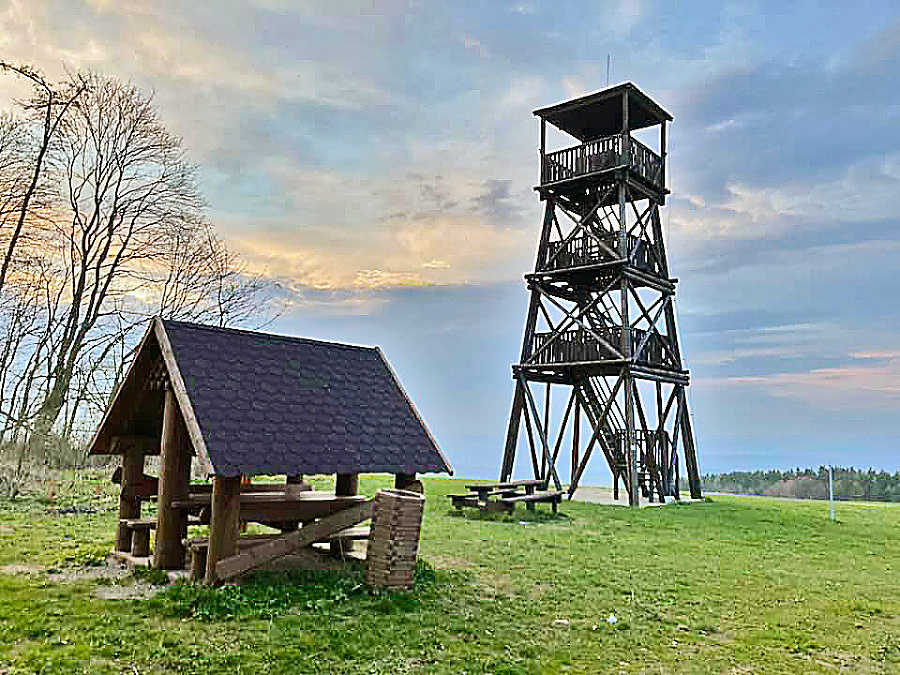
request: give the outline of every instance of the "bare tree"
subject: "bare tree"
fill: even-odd
[[[53,160],[68,207],[68,218],[55,223],[55,234],[66,269],[68,309],[56,335],[53,357],[48,371],[46,394],[36,414],[35,436],[44,437],[58,418],[81,355],[88,345],[91,331],[105,315],[113,299],[134,291],[139,280],[135,271],[151,263],[168,230],[201,211],[203,204],[196,187],[195,168],[186,161],[179,139],[167,132],[159,120],[150,98],[132,85],[96,75],[86,76],[87,91],[61,139],[59,155]]]
[[[69,84],[42,89],[46,106],[38,119],[34,101],[19,104],[31,117],[0,117],[0,224],[8,223],[17,241],[6,246],[7,272],[0,294],[0,439],[19,447],[17,476],[26,458],[42,457],[52,430],[67,438],[100,414],[133,356],[139,330],[150,314],[222,325],[265,321],[269,283],[264,275],[251,272],[217,235],[205,216],[205,205],[196,186],[196,168],[187,161],[179,139],[166,130],[148,96],[130,84],[93,74],[74,76]],[[36,183],[33,172],[22,173],[23,160],[29,168],[38,154],[41,168]],[[27,78],[32,70],[3,66]],[[31,195],[24,212],[20,196]],[[21,118],[35,128],[23,132]],[[27,141],[37,137],[45,146]]]
[[[31,83],[33,90],[32,99],[22,103],[22,107],[29,116],[38,120],[40,124],[32,152],[27,153],[19,146],[13,156],[16,164],[4,162],[1,169],[7,177],[14,178],[5,182],[10,188],[9,198],[18,202],[15,209],[16,218],[8,239],[0,271],[0,292],[4,288],[12,261],[44,173],[47,155],[57,135],[64,127],[68,114],[77,104],[86,89],[86,83],[80,78],[71,79],[60,85],[51,85],[41,72],[27,65],[14,65],[0,60],[0,70],[22,77]],[[24,183],[22,191],[18,189],[20,181]],[[15,134],[16,140],[21,140],[20,134]]]
[[[160,259],[163,275],[159,274],[160,270],[154,270],[150,276],[159,289],[155,313],[167,318],[195,321],[224,327],[254,320],[257,327],[272,320],[277,313],[264,305],[271,284],[263,273],[251,271],[239,257],[216,234],[213,228],[206,222],[190,222],[171,230]]]

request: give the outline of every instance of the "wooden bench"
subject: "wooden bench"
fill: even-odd
[[[156,529],[157,523],[156,519],[150,518],[144,519],[121,519],[120,524],[129,530],[130,534],[131,547],[130,552],[134,557],[149,557],[150,553],[150,531]],[[188,516],[188,525],[198,525],[202,524],[200,519],[193,516]]]
[[[136,557],[149,557],[150,553],[150,531],[156,527],[156,519],[121,519],[120,524],[127,528],[131,534],[131,554]]]
[[[509,510],[512,511],[517,503],[525,503],[528,510],[534,510],[535,504],[541,502],[551,503],[553,513],[557,512],[559,503],[561,503],[563,492],[559,491],[550,491],[548,492],[540,492],[501,499],[500,502],[508,506]]]
[[[494,490],[489,492],[462,494],[456,494],[446,495],[451,499],[452,505],[458,509],[462,509],[464,506],[475,507],[483,506],[488,503],[488,498],[492,496],[499,496],[503,498],[512,497],[516,496],[520,494],[517,490]]]
[[[464,506],[477,507],[479,506],[479,500],[477,494],[451,494],[447,496],[452,500],[452,505],[458,509],[462,509]]]

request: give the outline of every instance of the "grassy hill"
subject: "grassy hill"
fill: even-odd
[[[900,673],[900,505],[839,503],[837,523],[829,522],[826,503],[771,498],[716,496],[710,502],[635,511],[626,508],[564,502],[561,517],[524,514],[488,519],[451,513],[443,495],[462,489],[459,481],[429,480],[419,588],[409,595],[372,594],[352,576],[306,575],[302,586],[290,578],[268,578],[257,583],[211,590],[172,585],[148,599],[139,597],[156,575],[112,579],[87,567],[111,548],[116,499],[108,478],[82,478],[53,485],[54,499],[33,497],[0,505],[0,673],[559,673]],[[388,479],[364,479],[362,488],[371,493]],[[65,514],[67,508],[92,505],[98,512]]]

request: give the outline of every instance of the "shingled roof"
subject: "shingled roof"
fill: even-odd
[[[220,328],[155,318],[142,343],[134,363],[95,436],[90,451],[93,455],[120,452],[116,439],[133,437],[136,429],[152,436],[161,425],[161,398],[152,391],[171,385],[195,452],[210,473],[221,475],[356,473],[414,473],[453,472],[379,349],[240,330]]]

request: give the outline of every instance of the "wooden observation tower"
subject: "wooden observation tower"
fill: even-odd
[[[535,111],[540,120],[540,185],[535,189],[546,204],[534,272],[526,275],[530,298],[520,362],[512,366],[515,388],[500,479],[507,482],[512,475],[523,418],[534,476],[563,489],[556,465],[564,446],[571,446],[570,499],[595,451],[603,455],[612,473],[616,498],[621,478],[632,506],[644,499],[679,497],[678,482],[683,460],[692,498],[701,497],[699,472],[686,393],[690,377],[682,362],[676,326],[674,302],[676,279],[670,277],[659,211],[666,197],[666,125],[673,117],[632,84],[628,83]],[[551,152],[546,151],[547,123],[578,140],[579,144]],[[659,128],[659,153],[653,151],[631,135],[633,131]],[[551,391],[565,390],[568,402],[553,401]]]

